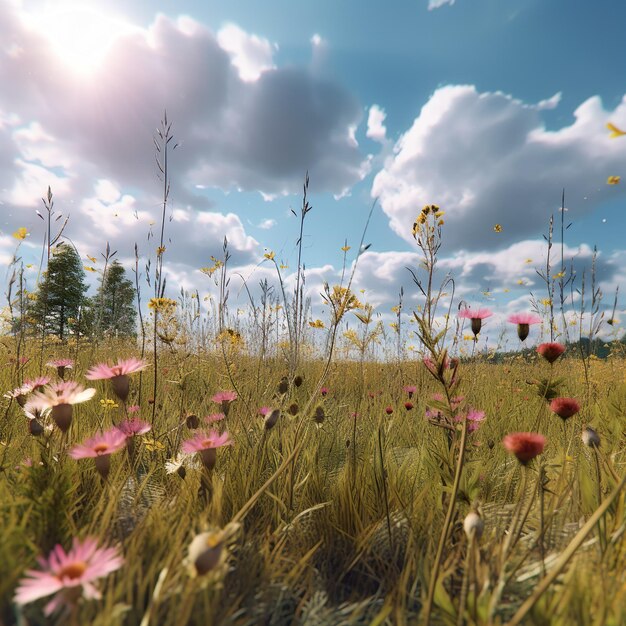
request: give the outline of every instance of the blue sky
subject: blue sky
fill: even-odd
[[[166,267],[173,284],[211,290],[198,269],[219,253],[224,235],[230,239],[234,266],[253,283],[273,275],[262,254],[271,249],[293,271],[298,224],[289,209],[298,209],[305,170],[311,172],[310,200],[314,208],[307,219],[304,256],[316,315],[323,313],[318,296],[323,281],[338,282],[345,239],[355,252],[370,205],[378,198],[367,239],[373,246],[361,258],[355,285],[387,320],[401,284],[411,305],[420,302],[405,267],[418,265],[417,249],[410,235],[413,218],[424,204],[436,203],[447,213],[440,267],[457,278],[458,296],[472,305],[494,307],[493,333],[509,313],[529,309],[529,292],[542,293],[535,271],[544,264],[545,247],[542,236],[565,188],[568,224],[565,254],[575,262],[578,286],[596,244],[600,252],[597,266],[607,306],[612,305],[612,290],[625,279],[625,232],[626,137],[610,138],[607,121],[626,130],[626,86],[624,79],[626,5],[618,0],[593,3],[582,0],[429,0],[394,1],[384,4],[352,0],[306,3],[287,1],[250,2],[9,0],[0,10],[0,205],[0,257],[8,262],[16,246],[11,233],[24,225],[31,233],[20,249],[25,259],[36,258],[42,232],[35,210],[50,183],[60,212],[71,214],[68,232],[83,255],[99,256],[107,240],[128,263],[135,241],[146,256],[155,253],[145,235],[158,216],[159,186],[153,161],[151,138],[162,111],[167,108],[179,146],[172,157],[172,194]],[[619,185],[607,185],[608,176],[625,177]]]

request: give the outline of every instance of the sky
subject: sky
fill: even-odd
[[[583,275],[588,299],[593,250],[597,247],[596,274],[610,318],[615,289],[626,277],[625,208],[626,136],[612,137],[607,123],[626,131],[625,36],[626,4],[619,0],[393,0],[384,4],[357,0],[305,2],[286,0],[219,2],[212,0],[4,0],[0,7],[0,263],[8,266],[19,242],[12,236],[20,227],[29,230],[18,251],[35,282],[45,226],[36,214],[50,185],[58,214],[71,217],[65,231],[88,266],[100,271],[107,241],[127,268],[134,266],[135,243],[144,263],[157,252],[163,184],[158,177],[153,140],[166,110],[176,149],[169,152],[170,195],[166,214],[164,266],[173,298],[181,287],[209,294],[216,286],[199,270],[221,256],[225,236],[231,253],[231,303],[245,302],[242,275],[254,295],[264,277],[275,283],[276,270],[263,255],[274,251],[288,287],[294,284],[298,233],[303,181],[308,171],[310,211],[304,224],[303,253],[313,319],[327,314],[319,296],[324,282],[339,283],[344,258],[351,269],[370,209],[375,205],[365,239],[370,248],[359,257],[353,284],[361,299],[370,302],[387,325],[402,287],[406,316],[421,300],[407,267],[419,271],[420,254],[410,231],[423,205],[436,204],[446,213],[437,279],[449,273],[455,280],[455,303],[494,309],[488,332],[514,342],[514,329],[506,324],[508,314],[531,310],[531,293],[539,300],[548,294],[536,271],[545,267],[549,218],[554,215],[558,245],[551,251],[560,267],[560,216],[567,227],[563,249],[566,265],[576,273],[570,310],[580,310]],[[615,316],[626,318],[622,299]],[[566,212],[559,212],[564,189]]]

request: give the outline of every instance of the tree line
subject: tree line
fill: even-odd
[[[86,276],[82,261],[74,247],[65,242],[53,248],[48,265],[35,291],[27,294],[23,300],[22,315],[14,320],[14,324],[24,324],[27,331],[52,335],[64,340],[73,335],[114,337],[118,338],[135,337],[137,316],[135,287],[127,277],[124,267],[116,260],[110,263],[101,277],[95,296],[87,296]]]

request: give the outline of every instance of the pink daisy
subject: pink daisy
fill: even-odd
[[[51,379],[47,376],[41,376],[34,379],[29,379],[24,382],[23,387],[29,387],[33,390],[41,391],[43,387],[49,383]]]
[[[320,389],[320,393],[322,396],[326,396],[328,394],[329,390],[327,387],[321,387]]]
[[[94,458],[97,471],[105,480],[110,470],[110,455],[121,450],[125,447],[127,436],[119,429],[115,427],[111,429],[86,440],[81,444],[75,445],[69,452],[69,456],[75,459],[90,458]]]
[[[210,424],[215,422],[222,421],[225,417],[226,416],[222,413],[213,413],[215,414],[211,414],[204,417],[204,421]]]
[[[230,409],[230,404],[238,398],[236,391],[220,391],[214,395],[211,399],[212,401],[221,404],[221,412],[226,416],[228,416]]]
[[[510,315],[507,319],[508,322],[517,324],[517,331],[519,339],[523,341],[528,337],[530,325],[541,323],[542,319],[540,316],[532,313],[518,313]]]
[[[475,310],[465,308],[459,311],[458,316],[460,318],[471,320],[471,328],[475,337],[479,334],[482,327],[482,321],[494,314],[488,309],[482,308]]]
[[[110,366],[104,362],[89,369],[85,376],[89,380],[95,380],[110,379],[114,392],[122,402],[126,402],[129,392],[129,380],[128,375],[142,370],[149,366],[147,362],[141,359],[133,358],[125,360],[118,360],[117,364]]]
[[[408,385],[403,387],[403,391],[408,394],[408,398],[411,399],[416,391],[417,391],[417,387],[414,385]]]
[[[66,369],[72,369],[74,365],[74,360],[67,358],[65,359],[58,359],[50,361],[46,365],[49,367],[56,367],[58,376],[62,379],[64,379]]]
[[[151,425],[148,423],[140,419],[132,418],[134,419],[123,420],[116,428],[122,432],[127,438],[148,433],[151,429]]]
[[[216,431],[212,430],[208,432],[198,432],[190,439],[183,442],[181,446],[182,451],[187,454],[198,453],[203,463],[208,469],[212,469],[215,465],[216,459],[216,449],[223,446],[230,445],[233,443],[227,432],[221,434]]]
[[[38,561],[43,571],[35,570],[27,570],[16,591],[14,600],[17,605],[24,605],[52,594],[57,594],[44,608],[45,615],[49,616],[64,605],[74,605],[78,599],[76,590],[82,591],[82,595],[88,599],[100,599],[101,593],[93,583],[96,579],[105,577],[120,568],[124,562],[117,548],[98,548],[96,539],[87,538],[82,542],[74,537],[72,548],[66,553],[61,545],[56,545],[46,559],[39,556]]]
[[[71,424],[72,416],[72,405],[84,402],[92,398],[96,391],[94,388],[86,388],[74,381],[61,381],[50,385],[44,388],[41,392],[37,391],[33,393],[31,397],[24,406],[24,410],[33,414],[50,409],[52,417],[59,428],[62,432],[66,432]]]

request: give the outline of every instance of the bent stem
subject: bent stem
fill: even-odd
[[[439,574],[444,547],[450,528],[455,508],[456,500],[459,489],[463,466],[465,449],[468,430],[468,422],[466,417],[464,417],[458,457],[453,486],[446,515],[437,548],[434,565],[432,570],[430,579],[427,599],[424,611],[424,618],[423,623],[427,625],[430,623],[430,619],[436,586]]]

